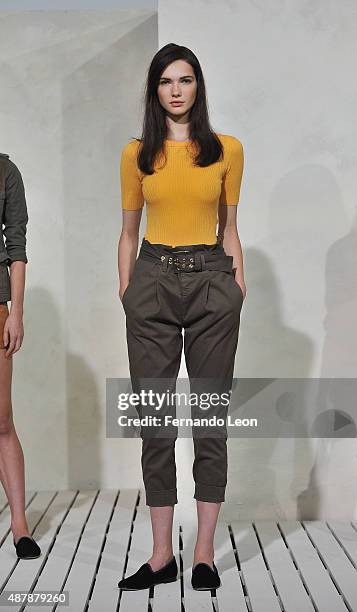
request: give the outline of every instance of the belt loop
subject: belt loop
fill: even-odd
[[[202,261],[199,253],[197,252],[195,252],[194,255],[194,264],[195,268],[193,268],[197,271],[201,271],[202,269]]]
[[[204,254],[197,252],[194,254],[195,264],[195,270],[197,271],[201,271],[205,269],[206,267],[205,261]]]
[[[205,262],[204,254],[201,253],[200,255],[201,265],[201,270],[205,270],[206,267]]]

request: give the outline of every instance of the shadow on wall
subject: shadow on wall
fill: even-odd
[[[118,10],[117,23],[111,23],[94,33],[83,33],[82,45],[93,52],[87,53],[84,61],[77,61],[62,79],[62,180],[63,188],[66,318],[66,326],[69,351],[67,355],[67,398],[69,451],[68,478],[70,486],[88,488],[100,487],[103,481],[117,483],[121,487],[130,466],[130,486],[135,485],[133,465],[135,459],[138,487],[142,482],[137,443],[133,442],[131,453],[119,440],[111,441],[106,439],[105,416],[105,395],[106,377],[127,376],[128,369],[124,313],[118,297],[117,249],[121,219],[119,162],[122,148],[138,130],[142,90],[148,63],[157,48],[157,15],[140,15],[125,20]],[[105,464],[105,456],[110,452],[111,461]]]
[[[66,323],[48,291],[33,286],[26,291],[24,310],[24,339],[22,349],[14,356],[13,383],[13,409],[16,428],[24,451],[26,472],[26,490],[95,488],[100,480],[100,442],[102,419],[95,374],[83,358],[66,352],[67,332]],[[26,459],[31,452],[31,461]],[[51,482],[53,487],[43,484]]]
[[[322,347],[321,377],[354,375],[357,345],[352,313],[356,311],[356,294],[352,278],[356,266],[355,231],[349,231],[345,239],[336,238],[349,226],[343,211],[339,190],[334,178],[326,168],[314,164],[303,166],[287,174],[278,184],[271,197],[270,220],[266,238],[257,244],[257,248],[244,250],[247,290],[247,299],[243,306],[235,376],[248,377],[270,376],[307,378],[316,376],[316,351],[312,338],[302,330],[311,329],[317,339],[324,324],[327,331]],[[349,454],[349,442],[337,439],[333,445],[325,438],[315,440],[307,437],[292,439],[239,439],[230,442],[230,503],[223,512],[227,518],[271,519],[278,518],[317,519],[327,515],[336,518],[353,516],[356,503],[356,489],[351,476],[341,469]],[[284,414],[284,405],[276,405],[283,418],[299,419],[299,413]],[[286,327],[285,319],[296,320],[298,328]],[[336,357],[341,351],[348,360],[341,364]],[[330,420],[327,412],[332,406],[327,404],[322,421]],[[323,293],[325,285],[327,315],[325,320]],[[321,396],[314,410],[321,412]],[[325,281],[323,273],[326,260],[328,269]],[[334,445],[338,453],[333,461],[332,449]],[[334,404],[337,409],[341,406],[335,397]],[[345,343],[347,329],[352,332]],[[342,493],[336,497],[336,485]],[[348,487],[351,494],[345,496]],[[276,261],[275,270],[271,261]],[[353,471],[354,462],[349,462]]]

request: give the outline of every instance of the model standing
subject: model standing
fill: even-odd
[[[13,420],[11,394],[13,362],[12,356],[20,349],[24,337],[23,322],[23,309],[25,278],[25,269],[27,261],[26,250],[26,229],[28,218],[24,187],[20,171],[7,154],[0,154],[0,219],[1,223],[0,256],[0,478],[11,509],[11,527],[15,549],[19,558],[27,559],[39,557],[41,553],[40,547],[30,535],[25,514],[24,458],[22,448],[16,432]],[[11,299],[11,307],[9,312],[8,303]]]
[[[203,379],[212,379],[214,389],[228,389],[232,380],[238,337],[241,307],[246,294],[244,279],[242,250],[237,231],[236,217],[243,170],[243,150],[241,142],[234,136],[214,133],[209,123],[203,74],[196,56],[186,47],[168,43],[154,56],[148,72],[142,137],[129,142],[123,149],[121,157],[121,183],[123,222],[119,245],[120,298],[125,311],[130,374],[134,390],[139,390],[142,378],[154,378],[175,381],[178,375],[183,345],[188,375],[198,386]],[[150,508],[153,537],[153,554],[135,573],[117,583],[121,589],[132,590],[147,588],[154,584],[173,581],[177,576],[177,565],[172,546],[172,527],[174,506],[177,502],[175,452],[175,437],[148,437],[142,439],[142,466],[147,504]],[[198,531],[192,570],[192,587],[202,590],[220,587],[220,579],[214,561],[214,534],[221,504],[224,500],[227,480],[227,436],[195,436],[193,429],[194,454],[193,474],[197,507]],[[139,228],[144,201],[147,205],[147,226],[138,257]]]

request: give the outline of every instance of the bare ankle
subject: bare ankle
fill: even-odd
[[[27,523],[22,521],[18,521],[20,522],[11,522],[11,529],[12,531],[16,536],[20,534],[29,534],[29,531]]]
[[[211,556],[213,557],[214,555],[214,548],[211,546],[206,546],[198,545],[196,544],[194,551],[194,553],[198,555],[199,554]]]
[[[152,556],[151,557],[152,559],[163,560],[169,560],[172,558],[173,554],[173,550],[172,546],[167,546],[169,547],[161,547],[153,548]]]
[[[148,561],[151,567],[154,571],[156,571],[160,569],[166,565],[172,560],[173,556],[173,552],[156,552],[158,553],[153,553],[149,560]]]

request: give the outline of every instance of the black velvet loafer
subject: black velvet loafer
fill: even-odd
[[[213,570],[209,564],[201,562],[194,566],[192,570],[191,583],[193,589],[202,591],[215,589],[221,586],[221,581],[217,569],[213,561]]]
[[[29,536],[21,536],[16,544],[13,537],[13,542],[15,547],[18,558],[25,559],[31,559],[38,558],[41,554],[41,549],[33,538]]]
[[[152,569],[149,563],[145,563],[132,575],[119,581],[118,583],[118,587],[123,590],[137,590],[146,589],[156,584],[173,582],[177,579],[178,569],[175,555],[173,558],[163,567],[156,571]]]

